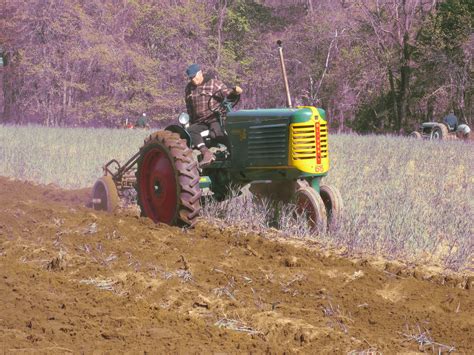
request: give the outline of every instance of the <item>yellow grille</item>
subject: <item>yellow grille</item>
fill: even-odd
[[[304,172],[321,174],[329,171],[328,146],[328,129],[327,122],[321,118],[315,109],[313,117],[310,121],[302,123],[295,123],[290,126],[290,149],[289,164]]]
[[[321,159],[328,158],[328,128],[327,123],[320,119],[321,123],[319,124],[320,128],[319,139],[320,147],[320,151]]]

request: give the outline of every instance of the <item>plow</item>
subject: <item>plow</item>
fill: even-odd
[[[95,182],[92,191],[92,205],[95,210],[103,210],[109,212],[113,212],[119,205],[120,198],[135,194],[135,188],[136,178],[135,174],[136,170],[136,163],[141,153],[137,153],[125,163],[122,165],[115,159],[110,160],[103,168],[104,175]]]
[[[199,167],[199,157],[193,153],[194,146],[189,132],[190,118],[187,113],[180,113],[178,122],[150,135],[136,154],[123,164],[112,158],[104,167],[104,175],[95,182],[92,193],[92,202],[94,209],[112,212],[118,207],[120,199],[131,194],[135,194],[142,216],[150,218],[156,223],[193,226],[200,214],[203,203],[203,190],[210,191],[212,198],[220,202],[230,197],[230,190],[250,185],[249,191],[258,198],[263,198],[286,204],[294,204],[298,213],[304,215],[315,233],[338,227],[341,223],[343,212],[343,201],[337,187],[323,183],[322,179],[327,175],[330,168],[328,123],[324,109],[311,106],[292,107],[281,44],[279,40],[278,45],[283,77],[285,84],[287,106],[282,108],[234,110],[239,99],[219,99],[219,95],[209,96],[208,107],[216,115],[225,135],[224,140],[214,138],[208,130],[201,133],[207,147],[215,151],[215,161],[204,167]]]

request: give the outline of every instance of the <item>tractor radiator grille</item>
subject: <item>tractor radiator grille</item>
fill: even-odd
[[[285,122],[281,124],[264,125],[248,127],[248,157],[250,165],[262,165],[262,166],[286,164],[288,153],[288,126]]]
[[[319,120],[312,124],[298,126],[294,126],[292,130],[292,141],[293,145],[292,149],[293,155],[293,160],[297,160],[316,159],[316,164],[321,164],[321,160],[328,157],[328,140],[327,123],[323,123]]]

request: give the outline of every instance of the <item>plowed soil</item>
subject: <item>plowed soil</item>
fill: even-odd
[[[220,228],[201,222],[192,231],[156,224],[127,210],[111,214],[94,211],[85,206],[89,198],[89,190],[66,191],[50,186],[37,186],[0,177],[0,350],[6,353],[75,353],[108,352],[159,353],[342,353],[371,350],[386,353],[407,353],[448,351],[450,346],[465,354],[473,352],[474,336],[472,278],[434,273],[387,262],[343,258],[305,242],[292,242]]]

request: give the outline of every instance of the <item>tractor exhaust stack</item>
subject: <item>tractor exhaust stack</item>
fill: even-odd
[[[286,94],[287,107],[289,107],[289,108],[293,107],[290,93],[289,88],[288,80],[284,61],[282,45],[282,41],[278,39],[277,43],[279,52],[281,68],[284,81],[285,88]]]

